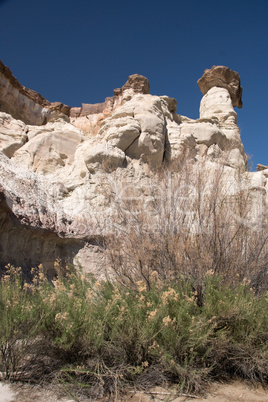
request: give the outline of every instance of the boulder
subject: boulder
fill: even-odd
[[[139,136],[141,132],[141,128],[139,122],[135,119],[131,117],[120,117],[116,119],[114,117],[107,119],[103,122],[105,123],[101,128],[98,133],[98,135],[103,137],[104,140],[108,142],[112,145],[124,151],[131,146],[131,145]]]
[[[85,148],[84,161],[90,173],[95,173],[99,170],[112,171],[118,168],[118,167],[122,167],[125,160],[125,153],[121,149],[114,147],[108,143],[98,143],[91,147]],[[84,145],[88,145],[88,143]]]
[[[127,81],[123,86],[122,88],[114,90],[114,95],[117,96],[121,95],[122,93],[123,92],[129,89],[132,89],[135,94],[149,94],[150,88],[149,82],[147,78],[141,75],[137,74],[132,74],[134,75],[130,75]]]

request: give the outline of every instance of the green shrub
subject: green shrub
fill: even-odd
[[[28,293],[29,288],[26,284],[23,286],[20,268],[15,268],[9,265],[7,265],[5,274],[2,278],[0,284],[0,315],[1,319],[0,332],[0,350],[1,354],[0,363],[0,367],[4,374],[5,378],[10,378],[16,376],[18,368],[25,357],[25,351],[32,342],[37,333],[39,325],[39,315],[36,306],[36,295]]]
[[[30,374],[29,357],[35,355],[35,377],[38,364],[46,362],[46,371],[39,370],[40,376],[49,375],[76,391],[83,392],[89,397],[100,396],[107,392],[116,392],[129,384],[148,387],[169,382],[180,384],[182,390],[199,391],[208,379],[235,376],[264,383],[268,381],[268,321],[267,314],[268,302],[267,293],[257,297],[247,283],[231,287],[210,271],[203,278],[203,290],[202,303],[198,302],[198,293],[190,281],[182,278],[168,285],[159,280],[156,272],[149,291],[145,281],[139,281],[131,288],[107,281],[99,282],[91,278],[87,278],[74,270],[69,270],[65,276],[60,275],[52,284],[45,278],[41,270],[35,274],[32,285],[22,284],[19,270],[10,267],[0,283],[1,333],[1,365],[9,379]]]

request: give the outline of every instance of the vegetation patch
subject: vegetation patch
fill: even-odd
[[[109,394],[114,397],[128,387],[143,389],[158,385],[176,384],[181,392],[200,392],[209,381],[222,378],[237,377],[266,384],[268,380],[268,294],[256,295],[249,282],[239,283],[234,286],[229,285],[219,276],[210,270],[205,273],[202,279],[202,304],[191,278],[182,277],[173,282],[163,283],[156,271],[152,273],[149,284],[141,280],[128,286],[107,280],[101,282],[70,268],[51,282],[46,279],[41,266],[33,274],[32,283],[24,283],[19,269],[8,266],[0,284],[0,312],[1,316],[0,337],[0,369],[4,378],[11,380],[40,381],[54,381],[76,396],[83,395],[89,398],[99,398]]]
[[[236,377],[264,384],[268,382],[268,287],[267,272],[268,250],[268,216],[260,193],[260,203],[237,174],[236,181],[227,186],[221,165],[213,172],[183,163],[172,170],[166,169],[160,170],[152,181],[149,174],[143,186],[147,201],[125,183],[115,177],[102,186],[103,196],[115,206],[110,220],[99,222],[100,246],[105,254],[105,267],[99,267],[106,276],[103,282],[70,267],[61,267],[60,261],[55,263],[55,278],[50,282],[42,266],[32,270],[32,278],[26,282],[19,268],[7,266],[0,280],[0,369],[3,378],[11,380],[46,381],[58,384],[74,398],[103,398],[108,395],[116,399],[118,394],[130,388],[145,390],[153,386],[175,384],[180,392],[201,392],[211,380]]]

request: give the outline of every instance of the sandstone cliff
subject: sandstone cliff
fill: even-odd
[[[178,166],[188,163],[191,173],[200,170],[212,174],[220,165],[224,184],[230,195],[236,194],[241,185],[251,192],[253,209],[266,208],[268,197],[268,169],[265,165],[254,174],[246,171],[247,160],[237,124],[237,114],[233,107],[242,107],[240,80],[239,75],[226,67],[218,66],[206,71],[198,83],[204,96],[201,101],[199,119],[193,120],[177,114],[176,100],[167,96],[154,96],[149,94],[149,82],[145,77],[136,74],[131,76],[121,89],[115,89],[113,97],[107,98],[104,103],[71,108],[59,102],[51,103],[35,92],[22,86],[5,65],[0,64],[0,264],[12,263],[28,269],[41,263],[52,274],[55,259],[82,265],[86,270],[96,272],[105,266],[102,241],[111,229],[110,222],[121,224],[114,204],[119,200],[135,196],[149,207],[154,186],[159,184],[158,170],[164,165],[170,167],[170,172],[178,170]]]

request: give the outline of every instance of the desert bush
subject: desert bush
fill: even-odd
[[[107,224],[107,230],[110,234],[106,239],[107,264],[112,275],[121,283],[134,286],[137,280],[145,280],[148,290],[151,285],[151,274],[156,271],[163,282],[172,281],[184,276],[188,277],[199,292],[201,300],[204,273],[211,269],[214,274],[221,275],[226,282],[235,284],[244,280],[251,280],[252,285],[257,292],[266,291],[268,286],[267,275],[268,247],[267,212],[263,205],[263,196],[247,188],[239,174],[230,169],[231,173],[219,166],[210,170],[202,164],[192,166],[184,164],[176,171],[165,169],[156,175],[150,176],[140,196],[131,197],[123,195],[119,184],[115,179],[106,187],[106,192],[113,196],[114,214],[113,220]],[[137,195],[137,189],[133,189],[132,193]],[[120,221],[121,225],[116,225],[112,223]]]
[[[267,293],[257,297],[247,281],[233,288],[225,283],[223,278],[208,271],[203,278],[204,283],[203,304],[198,303],[198,294],[188,279],[183,277],[166,285],[155,270],[152,274],[150,290],[145,280],[136,281],[135,286],[129,289],[119,283],[107,281],[99,282],[71,269],[51,283],[40,272],[35,274],[32,285],[21,284],[19,273],[12,268],[1,282],[1,314],[8,308],[8,300],[17,300],[12,309],[1,321],[1,367],[5,367],[7,378],[53,379],[78,395],[83,394],[89,398],[100,397],[108,393],[115,395],[131,384],[141,388],[170,383],[180,384],[180,389],[186,391],[200,391],[211,378],[222,378],[236,375],[242,378],[264,383],[268,382],[268,351],[267,344],[268,322],[267,313],[268,302]],[[5,345],[20,345],[20,360],[15,360],[5,353]],[[28,364],[35,356],[33,367]]]
[[[0,369],[6,379],[13,378],[18,375],[18,370],[25,359],[25,351],[32,343],[37,333],[39,322],[38,310],[35,307],[35,303],[32,303],[35,298],[34,294],[29,294],[27,285],[23,286],[23,283],[20,268],[15,268],[11,265],[7,265],[5,275],[1,278],[0,287],[0,315],[1,319],[0,332],[0,348],[1,354],[0,365]]]

